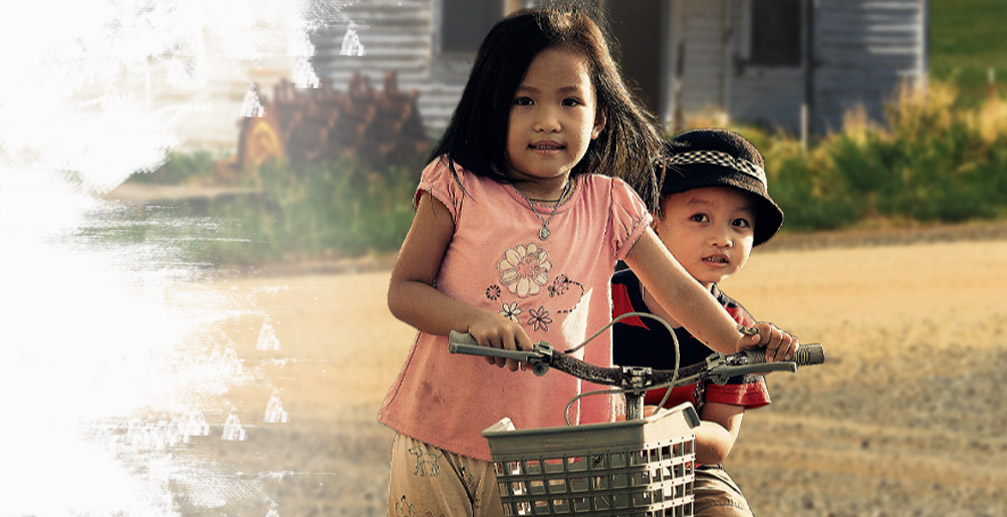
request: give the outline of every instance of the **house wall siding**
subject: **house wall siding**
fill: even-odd
[[[840,127],[845,112],[861,104],[873,120],[883,120],[883,106],[904,82],[917,83],[926,78],[919,72],[925,68],[925,19],[928,0],[818,0],[813,3],[815,60],[812,130],[818,134]],[[667,66],[663,86],[667,103],[679,102],[687,121],[726,109],[733,122],[758,122],[797,133],[805,88],[802,68],[747,67],[741,57],[747,31],[743,30],[748,0],[669,1],[672,32],[665,55],[673,65],[678,40],[685,40],[681,95],[675,99],[673,66]],[[344,5],[345,20],[312,37],[317,50],[312,62],[318,75],[332,80],[337,89],[355,72],[364,73],[377,88],[388,70],[397,70],[401,90],[418,89],[420,110],[429,133],[434,137],[444,130],[465,86],[474,55],[442,55],[436,48],[440,0],[370,0]],[[364,56],[339,56],[344,36],[352,27],[367,52]],[[666,106],[660,111],[669,123],[671,108]],[[654,59],[660,59],[661,52],[655,49]]]
[[[894,98],[903,84],[914,86],[925,80],[925,21],[927,6],[925,0],[819,0],[817,9],[814,14],[816,68],[814,86],[814,128],[816,133],[840,129],[844,113],[862,104],[871,120],[884,121],[884,105]]]
[[[800,113],[804,95],[803,69],[799,67],[767,67],[746,65],[743,60],[744,50],[749,43],[744,40],[750,36],[750,32],[745,25],[750,22],[745,10],[750,9],[749,1],[739,1],[734,4],[731,21],[736,36],[733,42],[734,58],[731,63],[733,78],[730,94],[730,114],[733,121],[759,124],[774,128],[778,128],[795,133],[799,131],[801,117]]]
[[[725,70],[724,55],[724,32],[723,21],[725,2],[721,0],[705,2],[684,1],[676,3],[679,13],[672,13],[673,16],[682,16],[680,27],[685,31],[681,36],[685,40],[684,61],[681,65],[682,75],[681,109],[687,120],[691,117],[702,116],[716,110],[723,105],[723,75]]]

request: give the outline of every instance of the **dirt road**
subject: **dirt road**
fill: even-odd
[[[747,414],[739,442],[726,464],[748,496],[757,515],[832,516],[1003,516],[1007,503],[1007,395],[1002,379],[1007,367],[1007,274],[1007,239],[781,251],[756,252],[744,273],[722,285],[724,291],[743,302],[759,319],[774,321],[809,342],[823,342],[828,350],[828,365],[791,374],[775,374],[768,379],[774,404]],[[270,277],[266,274],[223,282],[221,288],[253,298],[271,321],[281,348],[275,352],[254,349],[264,319],[250,316],[234,322],[228,331],[241,359],[257,364],[264,382],[232,393],[231,401],[248,421],[255,421],[271,395],[264,386],[276,387],[291,418],[287,424],[250,429],[246,442],[222,444],[216,453],[242,472],[287,472],[263,484],[279,515],[384,515],[388,453],[392,432],[375,422],[375,413],[411,342],[413,331],[390,316],[384,302],[387,271],[358,274]],[[269,506],[231,507],[228,514],[264,515]],[[219,507],[205,515],[221,515]]]

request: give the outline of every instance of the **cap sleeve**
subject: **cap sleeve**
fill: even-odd
[[[439,157],[426,166],[421,175],[420,181],[413,198],[414,207],[418,206],[422,192],[425,191],[429,193],[447,207],[451,214],[452,220],[457,222],[457,217],[462,205],[464,191],[461,183],[465,171],[456,164],[455,168],[458,172],[458,178],[453,174],[448,164],[446,157]]]
[[[611,245],[614,256],[619,260],[623,259],[651,222],[652,218],[644,203],[632,188],[619,178],[612,178],[611,189],[611,218],[610,225]]]

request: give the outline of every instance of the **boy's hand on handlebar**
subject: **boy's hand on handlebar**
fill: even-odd
[[[766,350],[765,357],[767,362],[781,361],[791,359],[797,351],[799,346],[799,339],[769,322],[758,322],[751,328],[758,332],[757,334],[744,337],[754,340],[754,346],[765,346]]]
[[[470,324],[467,330],[480,345],[496,348],[511,350],[530,350],[534,347],[531,339],[519,324],[496,314],[491,314]],[[488,363],[501,367],[506,366],[512,371],[517,371],[519,364],[518,360],[490,357],[485,357]],[[523,369],[526,364],[521,364]]]

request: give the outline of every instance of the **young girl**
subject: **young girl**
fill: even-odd
[[[479,432],[506,415],[520,428],[564,425],[564,405],[583,390],[580,382],[555,370],[539,378],[508,361],[508,371],[471,356],[451,356],[445,336],[452,330],[470,332],[481,345],[509,349],[528,349],[540,339],[561,350],[577,345],[611,319],[610,277],[617,261],[623,259],[676,320],[717,351],[733,352],[758,343],[768,332],[745,338],[722,306],[676,262],[651,229],[648,208],[624,181],[604,175],[650,174],[662,142],[631,100],[612,61],[602,32],[585,12],[527,9],[511,15],[494,26],[480,48],[469,80],[443,139],[423,173],[416,195],[416,214],[392,272],[388,296],[391,313],[420,331],[379,412],[379,421],[398,431],[392,449],[388,515],[500,515],[501,508],[487,444]],[[570,409],[571,420],[578,423],[611,421],[614,415],[608,397],[588,397]],[[605,366],[611,363],[610,334],[599,337],[603,344],[582,348],[576,356]]]

